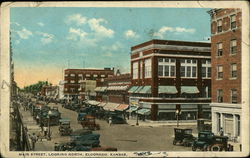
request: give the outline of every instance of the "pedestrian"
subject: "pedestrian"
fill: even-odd
[[[111,127],[112,121],[112,117],[110,115],[109,120],[109,124]]]
[[[31,134],[32,147],[33,152],[35,149],[35,144],[37,140],[37,137],[34,132],[32,136]]]
[[[38,114],[36,117],[37,125],[39,122],[40,116],[39,118]]]
[[[219,132],[220,136],[223,136],[224,134],[223,128],[221,127]]]
[[[47,134],[47,128],[48,127],[44,126],[44,135],[46,138]]]
[[[40,125],[42,131],[42,133],[44,129],[44,125],[42,121]]]

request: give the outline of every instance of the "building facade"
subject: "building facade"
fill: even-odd
[[[104,80],[103,86],[100,86],[95,89],[95,90],[98,94],[98,96],[102,96],[97,100],[100,101],[109,102],[123,104],[128,104],[129,101],[128,90],[130,88],[131,82],[131,77],[129,73],[125,74],[117,74],[113,76],[109,77],[105,79]]]
[[[96,98],[96,94],[95,90],[97,81],[95,80],[80,80],[80,95],[82,99],[95,100]]]
[[[103,79],[109,76],[114,74],[114,69],[111,70],[111,68],[106,68],[102,69],[68,69],[64,70],[64,82],[65,80],[64,89],[64,93],[66,97],[75,98],[81,97],[80,96],[80,92],[84,93],[84,89],[81,89],[80,86],[80,80],[94,80]]]
[[[222,127],[224,134],[232,138],[240,140],[241,130],[240,131],[241,111],[241,14],[242,14],[240,9],[213,9],[208,12],[211,17],[211,44],[212,72],[212,102],[210,106],[212,107],[212,129],[214,133],[218,133]]]
[[[129,100],[131,106],[138,106],[148,112],[150,120],[173,120],[177,118],[177,114],[179,119],[193,120],[204,117],[209,118],[211,117],[209,105],[211,101],[211,62],[210,43],[180,41],[160,40],[153,40],[131,47],[131,83],[132,87],[128,91],[130,95]]]

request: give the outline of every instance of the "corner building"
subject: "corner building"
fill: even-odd
[[[180,112],[179,119],[190,120],[195,120],[199,118],[211,118],[211,111],[209,105],[211,101],[211,64],[210,43],[200,42],[177,41],[163,40],[153,40],[131,47],[131,87],[128,92],[129,96],[130,106],[137,106],[150,112],[148,118],[152,120],[175,120],[177,110]]]
[[[212,131],[217,134],[222,127],[224,131],[224,135],[228,135],[230,139],[232,139],[240,141],[241,129],[240,131],[241,113],[241,48],[241,14],[242,14],[240,9],[213,9],[208,12],[211,17],[211,45],[212,71],[212,101],[211,105],[212,111]]]

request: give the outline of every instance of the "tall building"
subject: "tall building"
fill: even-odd
[[[103,69],[68,69],[64,70],[64,82],[65,80],[64,87],[64,95],[67,97],[77,98],[80,96],[80,92],[82,92],[82,94],[85,92],[84,88],[80,88],[80,80],[96,80],[103,79],[109,76],[114,74],[114,69],[109,68],[105,68]],[[85,96],[82,96],[82,98],[85,98]]]
[[[211,105],[212,111],[212,129],[214,133],[218,133],[221,128],[223,129],[225,134],[231,138],[236,138],[239,140],[241,133],[240,127],[241,115],[241,49],[241,15],[242,13],[240,9],[213,9],[208,12],[211,17],[211,45],[212,71],[212,101]]]
[[[204,117],[209,118],[211,117],[210,109],[209,105],[211,101],[211,64],[210,43],[200,42],[177,41],[165,40],[153,40],[131,47],[131,87],[128,92],[130,93],[130,105],[138,106],[144,109],[146,115],[147,113],[152,120],[176,120],[176,114],[178,114],[178,118],[182,119],[193,120]]]

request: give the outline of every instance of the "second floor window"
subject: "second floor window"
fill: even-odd
[[[237,103],[237,90],[235,89],[231,89],[231,103]]]
[[[231,78],[237,78],[237,65],[238,64],[234,63],[232,64],[231,64],[230,69],[230,73],[231,75],[230,74]]]
[[[70,74],[71,77],[75,77],[75,74]]]
[[[218,65],[217,68],[217,79],[222,79],[223,77],[223,69],[222,65]]]
[[[234,14],[235,15],[231,15],[230,18],[230,23],[231,29],[235,29],[236,27],[236,15]]]
[[[138,79],[138,62],[134,62],[133,65],[133,79]]]
[[[218,43],[217,46],[217,56],[222,56],[223,52],[222,48],[223,49],[222,43]]]
[[[71,80],[70,83],[75,83],[75,80]]]
[[[145,62],[145,68],[144,77],[147,78],[151,78],[151,57],[150,59],[146,59]]]
[[[223,93],[222,89],[218,89],[217,92],[217,102],[219,103],[223,102]]]
[[[222,31],[222,20],[218,20],[217,23],[217,33],[223,32]]]
[[[202,78],[210,78],[211,76],[211,61],[209,60],[202,60]]]
[[[194,78],[198,77],[197,76],[197,61],[194,59],[182,59],[181,62],[181,67],[180,74],[181,72],[181,77]]]
[[[231,55],[235,55],[237,52],[237,41],[234,39],[235,40],[231,40],[230,43],[230,53]]]
[[[175,65],[176,60],[175,59],[165,58],[159,58],[158,61],[158,76],[161,77],[174,77],[176,72],[174,71],[176,70]]]

